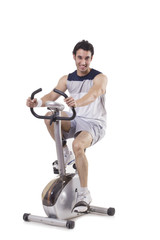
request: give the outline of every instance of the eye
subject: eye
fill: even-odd
[[[80,61],[82,58],[82,57],[78,55],[77,57]]]

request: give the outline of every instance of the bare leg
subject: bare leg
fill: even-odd
[[[76,161],[76,167],[79,175],[81,186],[82,187],[87,187],[88,181],[88,163],[84,150],[90,146],[92,141],[92,137],[91,134],[85,131],[82,131],[76,138],[73,142],[73,150],[75,155]]]
[[[44,120],[47,128],[52,138],[55,140],[54,131],[54,121],[51,126],[50,124],[50,120],[46,119]],[[71,125],[70,121],[61,121],[61,126],[64,131],[69,132]],[[61,116],[64,117],[68,117],[68,115],[64,112],[62,112]],[[45,115],[48,116],[53,115],[51,114],[53,113],[49,112]]]
[[[90,146],[92,141],[92,136],[86,131],[84,131],[80,133],[73,142],[73,150],[75,155],[76,161],[76,165],[80,180],[81,186],[82,187],[87,187],[88,181],[88,163],[84,150]],[[53,139],[55,140],[54,131],[54,125],[53,127],[54,122],[50,127],[50,120],[45,120],[45,123],[50,134]],[[62,126],[62,129],[67,132],[69,132],[71,125],[70,121],[63,121],[61,122]],[[68,115],[64,112],[62,112],[62,116],[63,116],[67,117]],[[49,112],[45,115],[49,116],[53,113]]]

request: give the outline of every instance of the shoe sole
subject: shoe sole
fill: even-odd
[[[86,206],[81,206],[74,208],[74,212],[77,213],[83,213],[87,212],[88,208],[88,206],[84,207]]]
[[[75,160],[73,160],[69,162],[65,165],[67,166],[71,165],[75,163]],[[54,167],[58,169],[58,163],[56,163],[55,162]]]
[[[81,201],[77,203],[74,207],[72,211],[76,212],[77,213],[83,213],[87,212],[89,208],[89,203],[90,205],[91,201],[87,204],[86,202],[82,201]]]
[[[71,160],[71,161],[66,164],[69,165],[76,163],[75,162],[75,160]]]

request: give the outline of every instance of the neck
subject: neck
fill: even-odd
[[[81,77],[81,76],[85,76],[92,70],[90,68],[88,69],[84,72],[82,72],[77,69],[77,75]]]

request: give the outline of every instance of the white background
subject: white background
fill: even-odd
[[[1,0],[0,5],[0,84],[1,119],[0,130],[1,144],[0,183],[0,226],[2,239],[43,239],[59,237],[59,239],[83,239],[87,236],[92,237],[101,235],[101,239],[121,239],[125,240],[140,239],[160,239],[159,225],[160,213],[160,184],[159,165],[160,155],[159,151],[160,135],[160,98],[159,93],[160,69],[160,47],[159,24],[160,20],[158,0],[136,0],[132,1],[126,0],[101,0],[97,1],[85,0],[78,1],[74,0],[45,1],[39,0],[16,1]],[[95,55],[91,66],[107,75],[109,80],[107,88],[106,103],[108,115],[108,126],[105,138],[86,152],[89,160],[89,187],[93,200],[93,204],[106,207],[112,206],[116,208],[116,217],[104,217],[92,215],[85,216],[77,219],[75,229],[70,230],[32,223],[23,223],[22,216],[24,212],[45,216],[41,204],[41,192],[46,183],[53,178],[51,163],[56,159],[55,146],[47,132],[43,122],[32,117],[29,110],[25,105],[26,99],[34,89],[42,87],[44,92],[38,95],[40,97],[52,90],[61,76],[75,70],[75,66],[72,56],[72,51],[75,44],[82,39],[88,40],[95,46]]]

